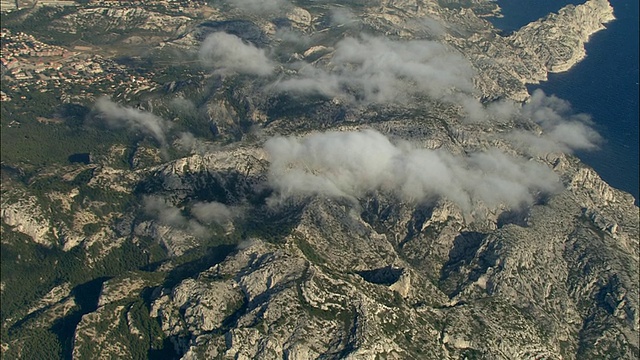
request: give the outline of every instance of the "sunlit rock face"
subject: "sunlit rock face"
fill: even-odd
[[[60,339],[65,357],[83,358],[282,359],[462,359],[547,359],[634,358],[639,357],[638,210],[630,195],[612,188],[571,153],[595,149],[601,140],[584,114],[573,114],[568,103],[540,92],[529,94],[524,85],[544,80],[549,72],[565,71],[584,57],[584,43],[614,17],[609,2],[601,0],[566,7],[505,37],[483,18],[497,11],[493,1],[358,1],[346,3],[230,0],[171,15],[143,9],[88,7],[54,22],[55,28],[94,21],[116,32],[135,25],[160,37],[157,48],[188,57],[203,81],[188,92],[189,81],[172,81],[136,105],[99,97],[88,116],[102,127],[135,132],[136,146],[116,146],[71,170],[62,167],[42,172],[35,181],[57,176],[70,189],[46,194],[47,203],[30,194],[30,184],[3,183],[2,234],[24,234],[19,240],[81,259],[83,271],[104,275],[76,284],[73,279],[55,284],[10,323],[8,330],[49,331]],[[12,337],[1,345],[8,354],[21,353],[28,344],[23,337]],[[185,113],[202,121],[199,133],[179,122]],[[166,118],[155,108],[176,107],[180,116]],[[138,42],[156,42],[142,32]],[[85,194],[101,190],[99,201]]]

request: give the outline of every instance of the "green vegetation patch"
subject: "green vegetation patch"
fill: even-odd
[[[304,239],[302,235],[296,234],[295,233],[294,238],[298,247],[309,261],[317,265],[320,264],[325,263],[325,259],[317,253],[313,247]]]
[[[24,93],[25,99],[15,99],[9,102],[3,102],[0,106],[0,118],[2,151],[1,156],[2,161],[14,165],[27,164],[39,167],[55,164],[68,164],[72,155],[81,153],[96,154],[107,154],[112,145],[133,142],[135,135],[123,130],[113,130],[102,128],[98,126],[86,126],[84,122],[91,109],[79,104],[69,105],[60,104],[56,94],[52,92],[41,93],[34,90]],[[58,121],[48,123],[37,120],[41,118],[53,118]]]
[[[31,359],[56,360],[62,358],[62,347],[56,335],[49,330],[40,328],[35,328],[31,329],[25,329],[16,334],[16,338],[21,339],[11,345],[5,353],[3,350],[3,359]],[[5,338],[3,335],[3,343]]]
[[[27,8],[8,13],[2,14],[2,26],[7,28],[13,32],[22,32],[35,35],[41,39],[53,45],[68,45],[82,38],[82,32],[79,31],[74,34],[65,32],[61,32],[50,28],[51,23],[55,20],[76,12],[77,8],[72,6],[56,7],[43,6],[36,9]]]

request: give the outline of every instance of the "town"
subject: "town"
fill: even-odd
[[[44,43],[38,40],[31,35],[19,32],[14,33],[4,28],[0,30],[1,50],[0,60],[2,71],[2,79],[7,89],[14,93],[19,94],[30,89],[45,92],[59,88],[74,87],[79,89],[79,95],[85,98],[118,92],[124,94],[135,93],[154,90],[159,85],[147,78],[154,73],[148,72],[146,77],[132,71],[126,67],[100,55],[90,53],[92,47],[79,45],[69,49]],[[2,101],[11,101],[11,95],[3,91],[2,96]]]

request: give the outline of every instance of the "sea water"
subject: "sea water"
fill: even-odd
[[[530,92],[538,88],[544,90],[548,95],[553,94],[570,102],[575,112],[590,114],[594,123],[594,128],[605,138],[598,151],[581,152],[576,155],[584,162],[594,168],[603,179],[612,186],[631,193],[638,204],[639,194],[639,76],[638,68],[639,20],[638,0],[609,0],[613,7],[616,20],[605,25],[607,29],[593,34],[586,46],[587,57],[568,71],[563,73],[549,74],[548,81],[528,87]],[[504,17],[490,19],[495,26],[507,33],[511,32],[551,12],[556,12],[567,4],[579,4],[585,1],[563,0],[498,0]]]

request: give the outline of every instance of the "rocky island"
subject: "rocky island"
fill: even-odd
[[[3,62],[2,143],[2,187],[2,358],[53,358],[272,359],[633,359],[640,356],[638,209],[632,196],[611,187],[572,153],[596,149],[601,140],[584,114],[574,114],[566,101],[539,91],[530,94],[524,85],[545,80],[548,73],[565,71],[583,58],[588,37],[615,19],[608,0],[593,0],[566,8],[505,35],[485,19],[498,11],[493,1],[354,0],[347,3],[231,0],[210,2],[141,2],[137,5],[96,1],[57,8],[26,8],[9,12],[3,35]],[[62,51],[51,60],[61,66],[53,72],[31,55],[32,38]],[[104,70],[94,83],[76,64],[80,57]],[[74,152],[91,154],[86,164],[66,161]],[[30,29],[25,23],[46,20],[44,30]],[[16,72],[34,75],[39,63],[43,71],[21,82]]]

